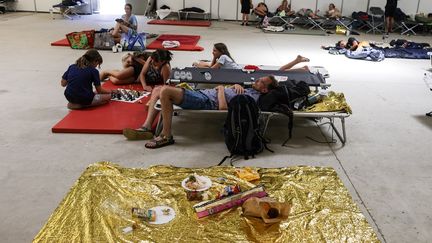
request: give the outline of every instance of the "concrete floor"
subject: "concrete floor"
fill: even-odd
[[[237,166],[280,167],[298,165],[330,166],[335,168],[382,241],[395,242],[432,242],[432,222],[430,206],[432,202],[432,157],[431,153],[432,119],[423,115],[432,109],[432,95],[423,81],[424,72],[432,66],[429,60],[413,60],[389,59],[379,63],[351,60],[341,56],[330,55],[318,48],[322,44],[332,44],[344,36],[306,36],[265,34],[253,27],[243,27],[233,22],[214,22],[211,28],[146,25],[140,17],[140,30],[157,33],[197,34],[203,36],[199,44],[206,49],[202,52],[174,52],[173,67],[189,66],[194,60],[211,58],[212,43],[225,42],[238,63],[252,64],[281,65],[301,54],[311,59],[310,65],[323,65],[330,71],[332,90],[344,92],[354,113],[347,121],[348,143],[343,147],[339,142],[331,145],[311,141],[307,136],[323,141],[324,135],[331,136],[326,126],[319,128],[314,123],[300,120],[296,121],[293,138],[288,147],[279,146],[284,138],[280,133],[286,133],[286,123],[278,121],[271,124],[270,136],[273,140],[271,147],[276,153],[264,152],[252,160],[238,162]],[[63,47],[51,47],[48,43],[63,38],[67,32],[112,26],[114,16],[84,16],[76,20],[51,19],[49,14],[14,13],[0,16],[0,115],[0,238],[0,242],[28,242],[32,240],[76,180],[89,164],[99,161],[108,160],[127,167],[147,167],[151,165],[164,164],[187,167],[205,167],[215,165],[227,152],[220,130],[224,117],[175,118],[174,133],[177,143],[173,146],[152,151],[144,148],[144,141],[128,142],[120,135],[62,134],[51,134],[51,127],[67,114],[66,103],[59,81],[67,66],[75,61],[84,52]],[[103,68],[119,68],[121,55],[108,52],[101,52],[104,59]],[[418,42],[432,42],[431,36],[409,37]],[[382,36],[362,35],[358,38],[379,41]]]

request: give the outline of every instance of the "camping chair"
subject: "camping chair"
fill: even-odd
[[[0,0],[0,14],[2,14],[6,12],[6,10],[10,9],[10,5],[14,3],[16,1],[14,0]]]
[[[369,10],[370,19],[366,22],[370,28],[366,33],[368,33],[372,31],[375,35],[376,32],[381,33],[384,31],[384,11],[379,7],[370,7]]]
[[[87,3],[81,1],[72,0],[68,1],[61,1],[63,2],[52,6],[52,8],[57,10],[61,13],[63,17],[68,19],[73,20],[73,17],[76,16],[80,17],[77,12],[79,9],[87,5]],[[54,16],[52,15],[53,20],[54,18]],[[52,14],[52,10],[51,13]]]

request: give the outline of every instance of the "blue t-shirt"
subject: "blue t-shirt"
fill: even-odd
[[[91,104],[95,94],[94,94],[92,85],[96,86],[100,86],[101,84],[98,70],[92,67],[80,68],[75,64],[73,64],[68,67],[67,71],[63,74],[62,78],[67,80],[67,85],[64,94],[67,100],[72,103],[84,105],[88,105]]]
[[[202,89],[204,90],[200,90],[200,92],[207,96],[213,105],[216,110],[218,106],[219,107],[217,94],[217,90],[215,89]],[[251,97],[257,102],[259,97],[260,97],[261,93],[252,88],[248,88],[244,89],[244,95],[247,95]],[[233,88],[225,88],[224,91],[227,104],[229,104],[229,103],[233,97],[234,98],[237,94]]]

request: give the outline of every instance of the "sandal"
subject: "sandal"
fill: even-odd
[[[152,131],[149,129],[145,127],[141,127],[143,128],[136,129],[126,128],[122,131],[124,136],[129,140],[145,140],[152,139],[154,135]]]
[[[145,147],[151,149],[161,148],[162,147],[174,144],[175,140],[174,142],[173,136],[167,137],[169,136],[160,135],[162,136],[157,137],[150,141],[145,144]]]

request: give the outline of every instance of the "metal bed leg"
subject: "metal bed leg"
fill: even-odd
[[[344,146],[346,142],[346,134],[345,123],[345,119],[344,117],[340,117],[342,129],[342,137],[339,131],[336,127],[334,123],[334,118],[329,118],[330,122],[330,124],[341,142]]]
[[[405,22],[401,22],[402,26],[406,29],[405,31],[401,32],[401,35],[407,34],[408,32],[408,35],[410,31],[413,35],[416,35],[416,31],[415,33],[414,28],[417,28],[415,27],[422,25],[419,23],[414,24],[411,28],[409,27],[408,26]]]
[[[162,130],[163,126],[163,121],[162,114],[159,114],[159,117],[157,125],[155,131],[155,136],[159,136]]]
[[[313,26],[308,29],[311,30],[315,28],[316,27],[317,27],[323,31],[326,31],[319,23],[312,18],[310,17],[308,17],[309,22],[312,24],[312,25]]]
[[[265,124],[263,130],[263,135],[264,137],[267,131],[268,125],[273,115],[274,114],[263,114],[263,117],[265,117]]]

